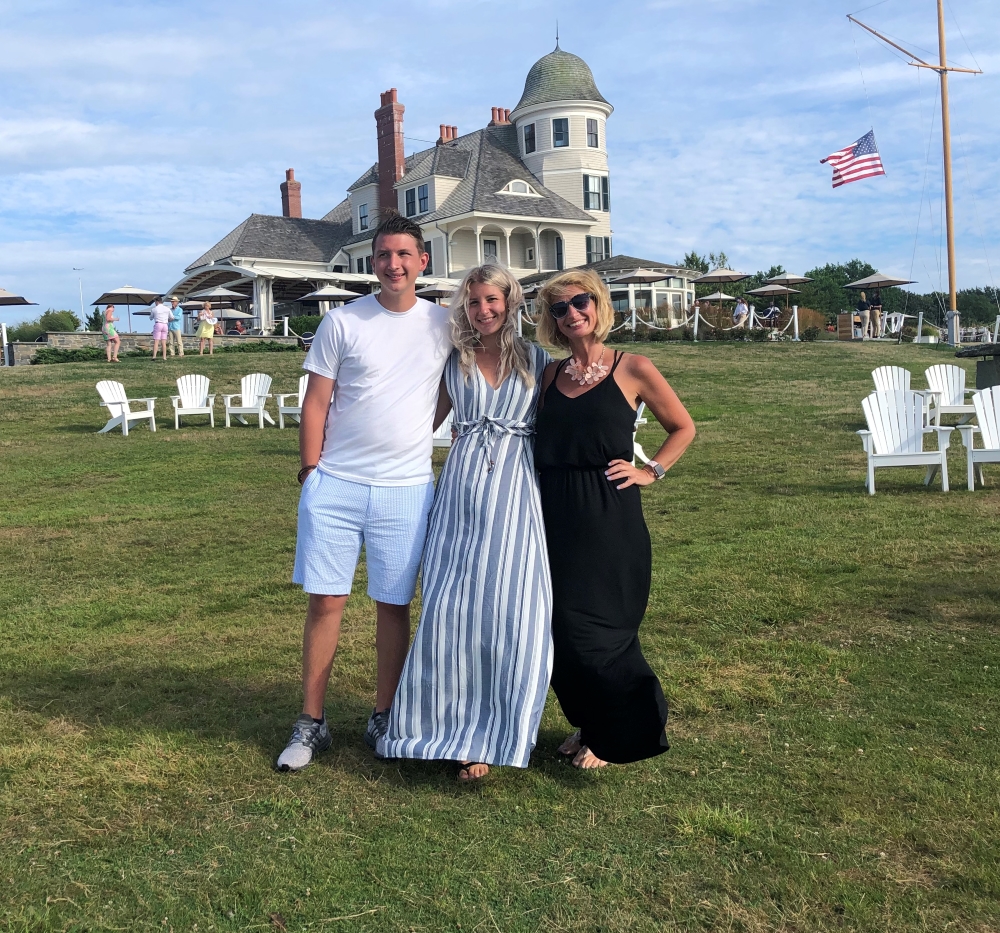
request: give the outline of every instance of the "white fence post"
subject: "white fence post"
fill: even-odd
[[[6,323],[0,322],[0,365],[10,365],[8,362],[8,340],[7,327]],[[1000,322],[1000,316],[997,321]]]
[[[996,319],[995,325],[993,333],[993,339],[992,341],[995,345],[998,341],[998,336],[1000,336],[1000,315],[998,315]]]
[[[919,311],[917,318],[917,342],[922,342],[923,332],[923,319],[924,315],[923,311]]]
[[[693,338],[696,343],[698,339],[699,328],[698,324],[700,316],[700,311],[696,305],[694,314],[693,331]]]
[[[283,320],[283,336],[289,336],[289,317],[284,315]]]
[[[798,305],[792,306],[793,316],[793,330],[794,332],[793,341],[800,341],[799,328]]]
[[[517,332],[519,336],[523,336],[523,315],[522,308],[518,306],[517,313]]]

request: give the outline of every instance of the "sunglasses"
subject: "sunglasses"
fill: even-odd
[[[566,301],[556,302],[549,307],[549,311],[554,318],[559,319],[565,317],[569,310],[570,306],[581,312],[587,309],[591,301],[596,301],[595,297],[589,293],[581,293]]]

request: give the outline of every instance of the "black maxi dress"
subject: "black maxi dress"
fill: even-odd
[[[614,763],[629,763],[658,755],[670,748],[665,733],[668,709],[659,681],[642,654],[637,633],[647,605],[651,579],[651,542],[642,512],[640,486],[620,490],[604,475],[611,459],[632,460],[635,413],[613,377],[622,354],[617,354],[612,369],[604,380],[574,399],[563,394],[552,380],[537,416],[535,450],[553,589],[553,688],[569,722],[581,730],[581,741],[600,759]],[[569,360],[558,363],[557,374]]]

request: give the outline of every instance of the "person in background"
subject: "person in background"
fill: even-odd
[[[856,307],[858,313],[860,317],[860,322],[861,338],[866,340],[869,335],[870,315],[870,306],[867,300],[865,291],[861,291],[859,300]]]
[[[652,566],[651,540],[643,515],[640,488],[661,479],[695,438],[695,424],[672,388],[649,359],[637,354],[616,352],[605,344],[614,320],[608,288],[592,270],[572,270],[553,277],[539,292],[539,342],[569,351],[568,357],[545,368],[536,423],[535,464],[539,480],[553,590],[553,688],[566,717],[577,729],[559,748],[580,769],[647,759],[667,751],[667,703],[657,677],[642,654],[638,632],[649,598]],[[642,400],[668,437],[644,468],[633,466],[633,432],[638,403]]]
[[[115,327],[115,323],[119,320],[114,314],[115,310],[115,305],[107,305],[104,316],[104,323],[102,326],[102,332],[106,341],[107,362],[119,362],[118,354],[120,347],[120,338]]]
[[[872,322],[872,332],[871,336],[877,338],[882,337],[884,332],[884,320],[882,312],[882,305],[881,292],[880,288],[876,288],[872,291],[870,303]]]
[[[203,355],[206,341],[208,342],[210,356],[214,354],[214,338],[216,331],[217,321],[212,313],[211,304],[209,301],[205,301],[202,308],[198,314],[199,325],[196,335],[199,339],[199,355]]]
[[[172,317],[170,309],[163,301],[162,297],[156,299],[150,311],[150,315],[153,326],[152,330],[153,346],[153,359],[155,360],[159,349],[162,345],[162,359],[166,361],[167,351],[168,324]]]
[[[246,333],[246,329],[241,320],[237,319],[235,323],[234,328],[237,334],[242,335]]]
[[[734,328],[745,328],[749,315],[749,308],[744,298],[740,297],[737,301],[733,314],[733,324]]]
[[[171,319],[168,325],[168,331],[167,344],[170,355],[184,356],[183,339],[183,310],[180,305],[178,296],[174,295],[171,299],[170,313]],[[176,342],[176,351],[174,346]]]

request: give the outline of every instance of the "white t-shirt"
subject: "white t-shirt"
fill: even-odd
[[[155,303],[151,310],[151,318],[154,323],[167,323],[171,320],[173,316],[169,307],[162,303]]]
[[[419,298],[407,312],[390,312],[372,294],[325,314],[302,368],[336,381],[318,469],[348,481],[378,486],[417,485],[432,481],[432,429],[440,382],[451,347],[448,309]]]

